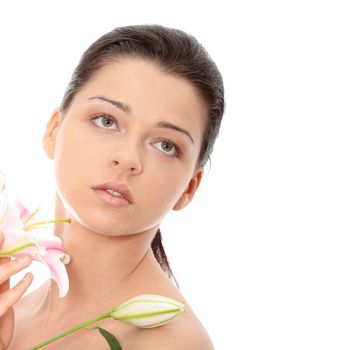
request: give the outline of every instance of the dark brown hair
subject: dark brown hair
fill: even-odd
[[[60,107],[62,115],[67,111],[75,95],[84,84],[97,72],[104,66],[121,58],[136,57],[156,63],[164,72],[183,78],[191,83],[208,108],[207,121],[200,152],[197,162],[196,169],[203,168],[210,158],[219,130],[224,110],[224,89],[222,77],[217,67],[203,46],[191,35],[180,30],[157,25],[135,25],[115,28],[98,39],[83,53],[79,63],[75,69],[65,92]],[[151,244],[152,250],[157,260],[164,271],[177,282],[173,274],[162,244],[162,237],[159,228]]]

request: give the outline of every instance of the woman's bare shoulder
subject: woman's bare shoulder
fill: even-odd
[[[140,329],[128,343],[127,350],[137,350],[141,349],[146,350],[161,350],[165,349],[170,350],[214,350],[214,346],[207,332],[199,320],[190,316],[185,313],[171,323],[156,328],[148,329]]]
[[[173,321],[165,325],[159,327],[148,329],[140,329],[134,333],[131,339],[128,339],[127,350],[137,350],[141,349],[146,350],[161,350],[165,349],[170,350],[199,350],[214,350],[214,346],[206,329],[198,318],[185,298],[179,290],[175,287],[167,287],[157,293],[165,295],[185,303],[185,312]]]

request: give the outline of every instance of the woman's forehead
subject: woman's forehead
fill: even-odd
[[[132,58],[106,64],[95,73],[92,76],[85,85],[86,88],[102,87],[106,89],[112,89],[120,91],[130,91],[135,92],[142,90],[143,94],[149,94],[156,93],[166,95],[170,98],[172,96],[180,93],[187,94],[189,99],[192,99],[196,93],[195,88],[192,83],[184,78],[168,73],[163,70],[155,63],[141,59]]]
[[[198,115],[205,116],[207,113],[205,104],[202,99],[196,92],[192,84],[183,78],[162,72],[155,64],[142,60],[132,60],[111,63],[105,66],[98,72],[81,88],[76,97],[79,103],[87,103],[96,102],[96,97],[100,97],[97,102],[100,103],[107,99],[115,101],[124,112],[132,113],[146,113],[183,115],[187,117]]]

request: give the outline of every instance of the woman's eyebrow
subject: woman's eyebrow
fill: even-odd
[[[103,101],[107,102],[122,110],[124,112],[128,114],[132,113],[131,112],[131,107],[119,101],[114,100],[98,95],[100,96],[96,96],[88,98],[88,100],[99,99]],[[166,121],[160,121],[155,125],[160,128],[164,128],[174,130],[182,133],[186,135],[191,141],[194,145],[194,141],[190,133],[186,130],[180,127]]]
[[[116,107],[120,109],[124,112],[128,114],[132,113],[131,112],[131,107],[121,102],[104,97],[99,95],[100,96],[96,96],[88,98],[88,100],[99,99],[103,101],[109,102],[110,103]]]
[[[159,121],[156,126],[160,128],[164,128],[173,130],[178,131],[188,136],[193,144],[194,144],[194,141],[191,135],[188,131],[173,124],[166,121]]]

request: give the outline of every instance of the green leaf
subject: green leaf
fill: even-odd
[[[105,338],[109,345],[111,350],[122,350],[122,349],[118,341],[115,336],[104,329],[100,327],[94,327],[97,328],[103,337]]]

